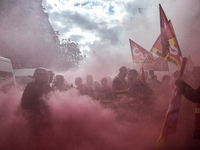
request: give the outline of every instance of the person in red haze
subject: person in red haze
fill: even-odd
[[[49,76],[46,70],[45,69],[40,67],[41,68],[37,68],[34,72],[33,78],[35,78],[35,81],[33,82],[28,83],[23,93],[21,100],[21,108],[27,110],[35,111],[38,112],[43,110],[42,108],[46,107],[45,102],[45,95],[48,94],[49,90],[47,87],[48,79],[49,81]]]
[[[193,138],[196,139],[200,140],[200,67],[194,67],[192,73],[193,77],[195,80],[195,84],[191,86],[183,80],[184,79],[179,78],[175,81],[175,85],[177,86],[179,92],[181,92],[185,98],[186,98],[190,101],[194,103],[197,103],[195,110],[195,127],[194,131]]]
[[[49,111],[47,102],[49,97],[48,96],[48,95],[51,91],[49,89],[48,83],[49,79],[49,75],[45,69],[40,67],[41,68],[37,68],[34,72],[33,78],[35,78],[35,81],[28,83],[24,91],[21,99],[21,103],[22,113],[28,121],[30,125],[32,133],[37,135],[42,128],[43,127],[49,127],[50,124],[49,119]]]
[[[127,83],[126,78],[128,72],[126,67],[125,66],[121,66],[123,67],[120,67],[118,76],[114,78],[116,79],[113,80],[112,89],[112,94],[115,99],[122,99],[128,96],[128,87]]]
[[[75,82],[76,86],[77,85],[76,89],[79,91],[80,95],[88,95],[88,89],[86,85],[82,83],[82,78],[80,77],[76,77]]]
[[[105,77],[101,79],[101,85],[100,92],[101,94],[100,95],[101,99],[111,99],[111,89],[108,85],[108,82],[107,77],[106,79]]]
[[[63,75],[56,75],[54,85],[52,86],[54,91],[58,91],[56,90],[63,92],[63,91],[67,91],[72,88],[72,85],[66,84],[66,82]]]

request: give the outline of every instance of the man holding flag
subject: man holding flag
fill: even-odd
[[[192,74],[195,80],[196,86],[197,87],[198,85],[198,88],[196,89],[193,88],[189,85],[182,79],[181,78],[177,79],[175,83],[177,87],[179,92],[183,94],[185,98],[186,97],[189,100],[194,103],[197,103],[197,105],[195,109],[195,127],[194,131],[193,138],[196,139],[200,140],[200,67],[194,67],[192,73]]]
[[[152,52],[163,58],[173,64],[179,69],[180,69],[180,73],[179,77],[181,78],[183,75],[185,67],[187,60],[187,58],[183,58],[183,62],[180,61],[181,54],[180,51],[176,38],[171,22],[169,22],[161,6],[162,5],[159,5],[160,15],[160,25],[161,33],[157,40],[156,41],[151,51]],[[178,91],[180,90],[176,87],[173,94],[169,104],[164,123],[160,136],[156,144],[156,148],[160,148],[165,146],[164,145],[168,136],[169,135],[174,134],[176,131],[178,119],[179,109],[180,109],[181,99],[182,93]]]

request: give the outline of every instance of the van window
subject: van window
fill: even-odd
[[[4,58],[5,57],[0,57],[0,91],[5,93],[9,91],[11,87],[14,87],[12,86],[16,87],[15,79],[12,66],[10,59]]]
[[[7,93],[10,89],[11,88],[14,86],[15,86],[15,84],[13,78],[13,74],[10,72],[6,72],[0,71],[0,91],[3,91],[1,92]]]
[[[34,73],[35,69],[36,68],[24,68],[22,69],[14,69],[15,80],[16,80],[17,85],[17,89],[22,90],[24,90],[27,84],[35,79],[32,78],[32,77]]]

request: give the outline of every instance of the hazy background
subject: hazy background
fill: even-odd
[[[130,51],[129,39],[131,39],[149,51],[160,33],[159,2],[162,6],[168,19],[171,19],[183,56],[187,58],[190,54],[196,66],[198,65],[199,49],[199,41],[200,31],[199,27],[200,23],[200,19],[199,15],[200,11],[200,0],[195,0],[191,1],[185,0],[170,0],[166,1],[158,0],[118,0],[112,1],[104,0],[92,1],[84,0],[80,1],[72,0],[60,0],[57,2],[50,0],[44,0],[43,4],[49,14],[49,19],[54,29],[59,31],[61,40],[63,38],[69,38],[74,41],[78,42],[80,47],[86,55],[90,55],[88,51],[94,51],[104,59],[104,63],[100,61],[99,63],[111,66],[126,64],[130,66],[131,59],[132,59]]]

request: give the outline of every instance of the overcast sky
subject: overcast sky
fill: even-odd
[[[190,53],[196,64],[200,54],[197,47],[200,47],[199,41],[200,37],[200,19],[199,15],[200,11],[200,0],[169,0],[165,1],[161,0],[86,0],[43,0],[44,6],[49,14],[49,19],[55,31],[59,31],[61,40],[63,38],[69,38],[73,41],[77,42],[82,50],[86,50],[95,51],[97,55],[104,58],[103,62],[108,62],[117,65],[121,65],[124,63],[132,61],[130,49],[129,39],[131,39],[149,51],[160,33],[159,10],[159,2],[162,6],[168,19],[171,19],[183,56],[187,57]],[[87,55],[87,51],[82,51]]]

